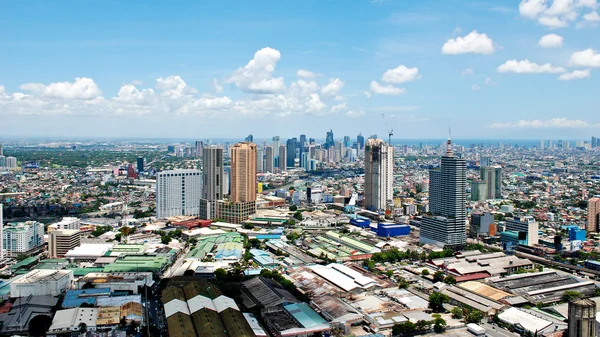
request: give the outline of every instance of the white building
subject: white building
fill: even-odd
[[[11,156],[5,158],[6,162],[5,166],[8,168],[16,168],[17,166],[17,159],[14,157],[9,157]]]
[[[201,171],[188,169],[186,170],[178,170],[164,171],[157,174],[157,178],[156,197],[157,205],[156,209],[157,213],[157,218],[163,218],[181,215],[198,216],[200,212],[200,201],[201,197],[202,177]]]
[[[20,254],[28,253],[43,246],[44,244],[44,225],[41,223],[33,221],[29,221],[21,223],[10,223],[5,226],[2,231],[2,246],[9,256],[16,256]]]
[[[382,139],[368,139],[365,148],[365,159],[364,163],[365,169],[365,175],[364,192],[365,190],[364,208],[374,211],[385,209],[386,204],[393,199],[393,172],[394,164],[393,147],[388,145]]]
[[[63,217],[61,221],[50,225],[48,227],[48,232],[56,230],[79,230],[81,225],[80,226],[80,221],[78,218],[74,217]]]
[[[516,217],[513,219],[506,219],[506,231],[512,231],[523,232],[527,233],[527,244],[531,246],[535,245],[539,243],[539,235],[538,233],[539,229],[539,225],[537,221],[531,216],[524,216],[520,217]]]
[[[80,308],[75,308],[57,311],[48,332],[51,334],[56,333],[74,331],[79,331],[79,325],[83,322],[86,326],[88,331],[94,331],[96,330],[98,314],[98,308],[90,308],[78,307]]]
[[[67,230],[56,230],[49,233],[48,240],[48,253],[50,258],[61,258],[65,256],[71,250],[81,245],[81,234],[79,230],[75,229],[69,229]]]
[[[74,278],[72,270],[58,270],[34,269],[11,283],[10,297],[20,297],[32,295],[35,296],[57,296],[71,287]]]

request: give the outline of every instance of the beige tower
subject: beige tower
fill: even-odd
[[[256,189],[257,185],[256,174],[256,155],[257,149],[256,144],[249,142],[244,142],[242,143],[236,143],[231,149],[231,176],[230,189],[231,201],[235,203],[240,202],[252,202],[256,201]]]
[[[600,211],[600,198],[595,197],[588,200],[588,219],[586,230],[587,228],[587,233],[598,232],[599,219]]]
[[[596,337],[596,303],[589,299],[580,299],[568,303],[568,337]]]

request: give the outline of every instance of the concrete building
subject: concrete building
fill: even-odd
[[[93,308],[81,307],[79,308],[74,308],[57,311],[52,321],[52,325],[50,326],[48,331],[50,334],[65,333],[71,333],[80,329],[80,324],[84,323],[89,331],[95,331],[97,327],[98,312],[100,308]]]
[[[279,152],[278,161],[280,172],[284,172],[287,171],[287,151],[285,145],[284,146],[283,144],[279,146]]]
[[[386,144],[382,139],[368,139],[365,148],[365,180],[364,189],[365,193],[364,204],[364,208],[374,211],[385,209],[386,204],[393,199],[393,174],[394,164],[393,147]]]
[[[225,194],[223,190],[224,186],[223,149],[213,145],[203,149],[202,174],[202,198],[200,201],[199,215],[201,219],[213,219],[215,214],[215,201],[223,198]]]
[[[153,285],[152,272],[112,272],[108,273],[89,273],[83,277],[79,278],[74,284],[74,288],[81,290],[86,283],[97,284],[102,284],[102,288],[110,288],[111,292],[120,291],[129,291],[134,294],[138,294],[138,288],[145,285],[149,286]]]
[[[598,232],[600,213],[600,198],[596,197],[589,199],[587,210],[588,208],[587,225],[586,229],[588,233],[594,232],[594,233]]]
[[[247,142],[245,143],[236,143],[231,150],[231,201],[235,203],[240,202],[256,202],[256,189],[257,185],[256,174],[256,144]]]
[[[596,302],[589,299],[580,299],[569,302],[568,307],[568,337],[596,337]]]
[[[274,158],[275,160],[274,148],[271,146],[267,146],[265,149],[265,158],[264,171],[266,172],[273,173],[274,171]]]
[[[14,257],[20,254],[30,254],[42,248],[44,244],[44,224],[33,221],[28,221],[21,223],[10,223],[5,226],[2,231],[2,247],[8,255]]]
[[[10,293],[11,297],[19,297],[32,295],[35,296],[57,296],[59,295],[71,287],[74,278],[72,270],[57,270],[35,269],[11,283]]]
[[[261,149],[257,149],[256,154],[256,169],[257,173],[263,173],[264,171],[264,151]]]
[[[466,161],[454,155],[451,140],[448,138],[446,154],[442,156],[440,169],[430,170],[430,196],[429,209],[432,215],[423,217],[420,235],[420,242],[425,244],[430,243],[440,246],[459,247],[466,244]]]
[[[79,219],[75,217],[63,217],[61,221],[50,225],[48,227],[48,232],[50,232],[56,230],[79,230],[81,226],[80,219]]]
[[[493,214],[488,212],[483,213],[475,213],[471,214],[470,231],[470,237],[475,238],[481,235],[491,236],[495,235],[495,231],[494,218]]]
[[[249,219],[250,216],[256,213],[256,201],[240,202],[233,202],[226,200],[220,200],[215,203],[216,210],[215,214],[217,215],[214,217],[230,223],[239,224]]]
[[[481,173],[481,180],[486,183],[486,192],[485,199],[502,199],[502,168],[498,166],[486,166],[481,168],[480,175]]]
[[[14,157],[8,156],[10,157],[6,157],[6,165],[5,163],[6,168],[12,169],[17,167],[17,159]]]
[[[471,182],[471,201],[481,202],[486,200],[487,198],[488,186],[486,182],[482,180],[475,180]]]
[[[49,233],[48,244],[48,253],[50,258],[61,258],[66,256],[67,252],[81,245],[81,232],[77,229],[71,229],[67,230],[56,230]]]
[[[199,206],[201,197],[202,177],[201,171],[190,169],[185,170],[170,170],[157,173],[156,198],[157,205],[156,210],[157,214],[157,218],[163,218],[180,215],[199,216]]]
[[[506,219],[506,231],[510,231],[523,232],[527,233],[527,245],[532,246],[538,244],[539,240],[539,235],[538,233],[539,229],[539,225],[537,221],[531,216],[525,216],[521,217],[516,217],[512,219]]]

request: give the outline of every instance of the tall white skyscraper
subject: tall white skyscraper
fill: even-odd
[[[157,213],[157,218],[162,218],[181,215],[198,216],[201,196],[202,178],[202,172],[198,170],[185,169],[187,170],[175,170],[165,171],[157,173],[156,197],[157,203],[156,211]]]
[[[446,154],[442,156],[440,168],[435,170],[430,170],[430,182],[429,209],[432,215],[423,217],[420,234],[420,243],[428,244],[432,243],[439,246],[458,247],[464,246],[466,242],[466,161],[454,155],[450,138],[448,140]]]
[[[365,195],[364,202],[364,207],[370,210],[375,211],[385,209],[387,202],[393,200],[393,174],[394,164],[393,147],[388,145],[382,139],[368,139],[365,148],[365,178],[364,191]]]

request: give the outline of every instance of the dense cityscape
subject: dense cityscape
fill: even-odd
[[[3,214],[1,292],[4,301],[0,309],[1,334],[117,336],[343,336],[468,335],[509,336],[513,335],[563,336],[577,324],[585,324],[596,334],[596,304],[600,300],[598,231],[600,208],[598,164],[600,141],[495,141],[471,144],[467,141],[407,141],[363,135],[338,137],[331,129],[322,139],[301,134],[298,138],[258,140],[249,134],[242,142],[208,140],[188,142],[7,141],[0,148],[0,194]]]

